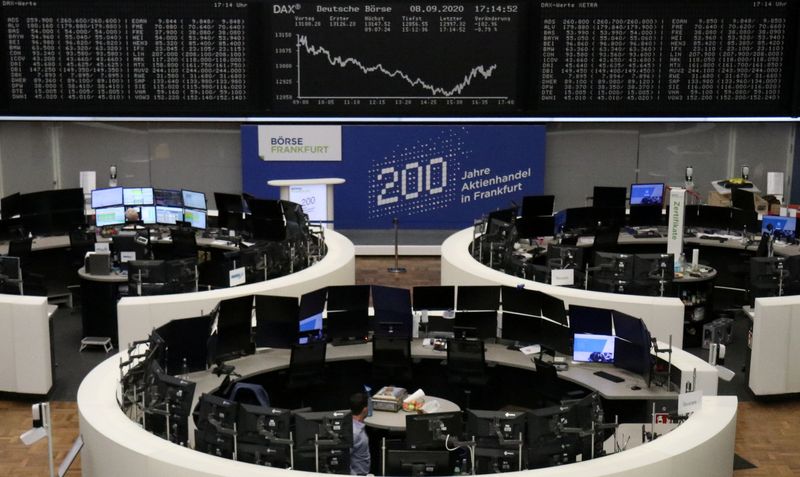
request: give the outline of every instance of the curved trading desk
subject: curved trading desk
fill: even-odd
[[[120,348],[136,340],[146,339],[152,330],[174,319],[187,318],[199,316],[212,310],[221,300],[248,295],[268,293],[274,295],[298,297],[303,294],[326,286],[355,284],[355,252],[353,244],[346,237],[333,231],[326,231],[325,236],[327,252],[323,259],[307,268],[292,274],[261,282],[231,288],[180,294],[121,298],[117,306],[118,333]]]
[[[473,228],[467,228],[452,235],[441,245],[441,285],[505,285],[514,287],[522,284],[528,289],[540,291],[563,300],[567,307],[571,304],[613,309],[642,319],[653,336],[664,342],[668,341],[671,334],[673,347],[682,348],[683,340],[684,304],[679,298],[655,297],[606,293],[573,288],[560,287],[515,277],[493,269],[481,263],[472,257],[469,250],[473,237]]]
[[[267,468],[216,457],[179,446],[147,432],[125,415],[117,403],[120,376],[119,363],[126,353],[121,353],[99,364],[85,379],[78,392],[78,402],[81,433],[85,443],[82,455],[82,469],[86,476],[114,475],[120,477],[192,475],[197,476],[287,476],[287,470]],[[524,476],[625,476],[629,475],[670,476],[679,475],[730,476],[732,472],[737,404],[736,398],[708,395],[703,398],[702,409],[696,412],[681,426],[657,440],[618,454],[565,466],[525,471]],[[637,397],[644,399],[674,399],[676,395],[660,389],[632,391],[629,386],[635,377],[626,375],[626,383],[622,385],[596,377],[591,372],[594,368],[575,365],[559,375],[599,392],[609,399],[629,399],[632,392],[643,393]],[[244,377],[288,367],[289,350],[261,349],[256,354],[230,362]],[[488,344],[486,355],[487,363],[533,370],[533,365],[528,357],[499,345]],[[328,362],[370,358],[370,344],[328,348]],[[207,371],[190,374],[189,379],[196,382],[195,403],[201,393],[211,391],[219,386],[222,379]],[[417,339],[412,345],[412,355],[417,358],[445,359],[445,353],[422,347]],[[678,360],[685,359],[692,366],[702,366],[703,361],[677,349]]]

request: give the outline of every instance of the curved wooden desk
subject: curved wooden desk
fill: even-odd
[[[240,476],[287,476],[286,470],[261,467],[203,454],[171,443],[145,431],[124,414],[117,403],[119,388],[119,363],[126,353],[121,353],[99,364],[85,379],[78,392],[78,402],[81,432],[85,443],[82,455],[82,469],[86,476],[114,475],[122,477],[190,475],[203,477]],[[703,400],[703,407],[678,428],[657,440],[624,452],[599,459],[553,468],[524,471],[524,477],[551,476],[612,476],[647,475],[653,477],[681,475],[730,476],[732,472],[736,415],[736,397],[705,396]],[[288,367],[289,350],[264,349],[253,355],[231,362],[244,377]],[[560,375],[603,393],[610,398],[630,398],[629,382],[624,386],[595,377],[588,368],[576,365]],[[534,369],[528,357],[499,345],[487,346],[487,363]],[[365,344],[345,347],[329,347],[327,361],[337,361],[368,358],[371,354],[370,346]],[[198,384],[194,398],[219,386],[221,379],[207,370],[188,376]],[[412,355],[419,358],[444,359],[446,354],[422,346],[418,340],[412,346]],[[674,398],[676,394],[655,390],[641,390],[647,392],[640,397]],[[698,361],[696,357],[685,357]]]

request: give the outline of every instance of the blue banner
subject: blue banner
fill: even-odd
[[[331,138],[330,125],[316,138],[312,126],[280,126],[270,134],[270,126],[244,125],[242,129],[242,164],[244,192],[263,198],[278,198],[279,189],[267,185],[267,180],[339,177],[345,179],[345,184],[335,186],[335,227],[343,229],[389,229],[395,216],[404,228],[463,228],[490,211],[521,203],[522,196],[542,194],[544,186],[545,127],[530,125],[478,126],[341,126],[341,158]],[[319,154],[323,160],[315,160],[314,154]],[[300,160],[291,160],[295,152]]]

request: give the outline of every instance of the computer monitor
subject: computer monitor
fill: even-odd
[[[705,205],[700,207],[699,226],[704,228],[724,230],[731,228],[732,222],[733,209],[729,207],[722,207]]]
[[[790,267],[793,261],[789,261],[784,257],[776,257],[752,257],[749,259],[750,263],[750,293],[753,304],[755,298],[760,297],[781,295],[781,279],[785,283],[784,287],[788,288],[791,284],[792,271]],[[782,293],[786,295],[786,290]]]
[[[149,187],[145,187],[141,188],[123,188],[123,204],[126,206],[154,205],[154,195],[153,188]]]
[[[614,363],[615,337],[610,335],[601,335],[582,333],[574,333],[573,344],[573,361],[580,362],[607,363]]]
[[[742,210],[755,211],[755,206],[754,193],[751,191],[744,190],[740,188],[731,188],[731,206]]]
[[[420,450],[398,449],[387,449],[386,454],[386,463],[387,475],[398,476],[446,476],[452,474],[451,456],[449,451],[445,450]]]
[[[472,437],[474,436],[479,443],[479,446],[486,445],[492,442],[497,443],[500,438],[507,441],[511,441],[524,439],[525,435],[527,420],[527,416],[525,412],[519,411],[497,411],[468,409],[467,414],[466,435]]]
[[[524,288],[504,286],[501,288],[502,300],[502,308],[503,312],[511,312],[519,314],[534,316],[541,316],[541,311],[544,293],[537,291]]]
[[[137,243],[135,234],[127,231],[124,231],[112,238],[111,250],[120,262],[123,263],[133,260],[142,260],[146,258],[144,255],[144,246]]]
[[[612,312],[614,328],[614,335],[635,344],[649,346],[650,342],[644,343],[643,339],[645,328],[644,322],[639,318],[614,310]]]
[[[5,280],[19,280],[21,277],[20,258],[6,255],[0,255],[0,279]]]
[[[455,286],[415,286],[412,291],[413,299],[413,307],[415,311],[426,310],[434,310],[438,311],[451,310],[455,309]]]
[[[654,288],[657,295],[660,286],[665,285],[674,279],[674,254],[636,254],[634,257],[634,282],[636,286],[647,288]]]
[[[182,201],[183,207],[195,209],[200,209],[204,210],[207,209],[207,206],[205,193],[192,191],[183,189],[181,192],[182,194]]]
[[[370,326],[370,320],[367,308],[351,310],[329,311],[326,318],[326,334],[329,339],[334,342],[355,341],[363,342],[367,340],[369,336]]]
[[[156,188],[154,191],[154,201],[156,206],[175,207],[183,207],[183,203],[181,191],[168,189],[160,189]]]
[[[612,310],[609,309],[569,304],[569,318],[570,328],[573,333],[588,333],[600,335],[612,335]]]
[[[662,183],[640,183],[636,184],[631,184],[630,203],[631,207],[640,206],[657,206],[660,208],[663,202],[664,184]]]
[[[758,213],[751,210],[744,210],[733,208],[731,216],[731,228],[738,230],[736,231],[745,230],[750,233],[757,233],[761,228],[761,220],[759,220]]]
[[[155,206],[156,216],[156,221],[158,224],[169,225],[176,225],[176,223],[184,220],[183,210],[181,207],[159,206]]]
[[[117,225],[121,225],[125,223],[125,206],[119,206],[117,207],[108,207],[95,209],[95,222],[96,226],[101,227]]]
[[[478,338],[483,340],[497,338],[497,311],[457,311],[453,325],[453,330],[457,338]]]
[[[556,297],[542,293],[540,298],[541,302],[541,317],[547,319],[565,326],[568,325],[566,309],[564,301]]]
[[[168,349],[168,353],[164,353],[164,367],[166,372],[173,375],[185,374],[189,372],[201,371],[207,369],[208,351],[207,347],[211,329],[211,319],[209,314],[191,318],[175,319],[156,329],[156,333],[162,338],[164,348]]]
[[[192,293],[197,291],[198,283],[198,262],[196,257],[187,257],[189,258],[173,259],[165,262],[167,283],[171,293]]]
[[[411,311],[380,309],[375,309],[374,314],[373,329],[375,335],[383,337],[404,338],[412,338],[412,331],[413,319]]]
[[[324,312],[327,295],[327,288],[322,288],[302,295],[300,296],[299,318],[301,319],[317,315]]]
[[[166,282],[166,273],[165,262],[162,260],[137,260],[128,262],[128,277],[130,282],[137,283],[146,283],[153,284],[160,283],[162,284]]]
[[[620,208],[624,209],[626,206],[626,202],[627,188],[623,187],[613,187],[595,186],[593,189],[593,207],[598,208]]]
[[[517,220],[516,225],[516,229],[518,238],[531,239],[542,237],[554,236],[556,232],[555,218],[552,216],[539,216],[535,217],[523,217]]]
[[[629,284],[633,281],[634,269],[634,255],[609,252],[598,252],[594,253],[594,265],[597,269],[594,273],[594,280],[599,283],[616,291],[616,287],[623,286]]]
[[[299,325],[298,320],[299,306],[297,298],[291,297],[256,295],[255,300],[256,322],[255,342],[257,347],[284,348],[290,348],[293,343],[297,342]]]
[[[410,313],[412,308],[411,305],[411,291],[405,288],[371,285],[371,291],[373,308],[378,309]]]
[[[615,342],[614,365],[616,367],[630,371],[646,378],[649,376],[651,364],[650,349],[649,345],[636,344],[621,338],[617,337]]]
[[[495,236],[503,232],[508,227],[514,224],[517,216],[517,207],[509,208],[490,212],[487,218],[487,223],[486,236]]]
[[[763,216],[761,232],[770,234],[777,240],[788,241],[792,241],[796,240],[796,223],[797,219],[793,217]]]
[[[331,286],[327,287],[327,311],[352,310],[367,310],[369,306],[370,290],[370,285],[342,285],[338,286]]]
[[[584,249],[576,246],[558,245],[548,245],[547,252],[548,265],[550,268],[563,269],[571,269],[582,270],[585,268],[584,259]]]
[[[549,320],[543,319],[541,322],[541,330],[538,342],[542,347],[567,355],[570,354],[572,337],[569,327]]]
[[[291,410],[247,404],[240,404],[237,420],[237,437],[239,441],[266,445],[275,440],[283,440],[289,438],[291,430]]]
[[[187,380],[164,373],[157,374],[157,387],[160,398],[169,405],[170,412],[174,415],[178,415],[187,418],[192,413],[192,402],[196,386],[195,382]]]
[[[662,225],[664,222],[664,218],[661,205],[639,205],[637,206],[632,206],[629,212],[628,220],[628,224],[635,227],[656,226]]]
[[[485,286],[459,286],[457,289],[457,300],[456,309],[468,311],[491,310],[498,310],[500,302],[500,286],[489,285]]]
[[[231,194],[215,192],[214,196],[218,213],[218,225],[220,228],[241,229],[243,224],[243,216],[245,209],[241,195],[237,194]]]
[[[564,232],[571,231],[577,229],[590,229],[596,227],[597,225],[594,215],[593,207],[579,207],[577,208],[569,208],[562,212],[565,214],[562,227]],[[556,229],[561,221],[557,219]]]
[[[92,208],[95,209],[123,205],[123,191],[122,187],[112,187],[114,188],[96,189],[92,190],[91,197]]]
[[[351,448],[353,440],[353,427],[351,413],[347,410],[339,410],[323,412],[299,412],[295,414],[295,442],[298,449],[314,449],[316,439],[322,440],[325,446],[338,446]]]
[[[231,298],[220,301],[216,312],[217,326],[217,335],[216,344],[212,358],[213,362],[221,362],[254,353],[255,347],[251,337],[253,302],[253,295],[248,295],[243,297]]]
[[[522,344],[537,344],[541,336],[541,328],[542,320],[537,317],[509,312],[504,311],[502,314],[502,331],[501,335],[502,339],[516,342]]]
[[[206,228],[207,215],[205,210],[193,209],[185,208],[183,215],[183,221],[188,222],[192,228],[202,230]]]
[[[320,313],[301,319],[298,326],[298,337],[299,335],[298,344],[305,344],[311,341],[322,339],[323,321],[323,315],[320,311]]]
[[[239,407],[237,402],[211,394],[202,394],[199,399],[197,415],[195,422],[197,428],[201,430],[216,430],[220,428],[233,430],[236,424]]]
[[[406,444],[409,449],[443,449],[445,446],[445,439],[449,436],[453,439],[460,439],[463,432],[463,421],[460,412],[444,412],[440,413],[420,414],[410,414],[406,415]]]
[[[522,217],[547,216],[551,216],[553,213],[554,201],[555,195],[536,195],[534,196],[524,196],[522,202]]]
[[[125,207],[126,213],[128,209],[135,209],[139,216],[139,222],[140,222],[146,225],[151,225],[156,224],[156,217],[155,206],[134,206],[132,207]],[[127,214],[126,216],[126,221],[128,221]]]

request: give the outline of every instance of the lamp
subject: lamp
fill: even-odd
[[[116,187],[117,185],[117,166],[112,164],[109,169],[109,187]]]
[[[689,191],[693,191],[694,186],[693,177],[693,167],[690,165],[688,165],[685,170],[685,189]]]
[[[750,169],[748,165],[743,165],[741,168],[741,175],[742,179],[747,180],[749,180],[749,177]]]

